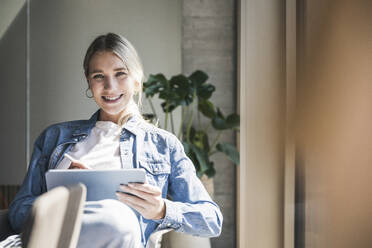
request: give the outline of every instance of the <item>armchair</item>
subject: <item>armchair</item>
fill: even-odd
[[[37,198],[33,206],[30,219],[26,222],[25,229],[21,236],[23,247],[34,248],[34,247],[41,248],[45,247],[50,248],[56,247],[61,248],[72,248],[76,247],[80,231],[83,208],[86,197],[86,187],[82,184],[70,188],[60,187],[54,189]],[[8,219],[8,210],[0,210],[0,242],[11,235],[16,234],[11,228]],[[153,233],[150,237],[146,248],[160,248],[163,234],[171,230],[165,230]]]

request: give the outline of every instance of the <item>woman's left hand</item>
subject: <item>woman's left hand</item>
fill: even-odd
[[[124,203],[133,208],[141,214],[144,218],[149,219],[160,219],[164,218],[165,214],[165,205],[160,188],[151,185],[147,183],[142,184],[138,183],[130,183],[127,185],[121,185],[120,187],[122,191],[133,194],[131,195],[125,193],[117,192],[118,200]]]

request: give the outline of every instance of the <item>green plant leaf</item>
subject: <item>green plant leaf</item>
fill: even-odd
[[[225,118],[220,108],[217,108],[217,116],[223,119],[225,119]]]
[[[214,110],[214,106],[209,100],[205,100],[201,99],[198,102],[198,110],[205,116],[209,118],[214,118],[216,115],[215,108]]]
[[[204,83],[208,80],[208,75],[204,72],[200,70],[198,70],[194,72],[189,76],[190,81],[193,83],[194,83],[194,85],[198,86],[203,84]]]
[[[189,87],[189,82],[188,78],[181,74],[174,76],[169,80],[170,86],[173,90],[177,92],[181,95],[185,95],[188,93],[187,91]]]
[[[147,81],[143,83],[143,90],[145,93],[146,97],[152,97],[162,91],[163,91],[166,86],[167,82],[167,80],[163,74],[160,73],[155,75],[150,74],[150,75]]]
[[[227,124],[226,126],[226,121],[220,117],[217,116],[212,119],[212,125],[215,129],[220,130],[224,130],[228,128]]]
[[[226,119],[226,123],[229,128],[233,128],[241,126],[240,125],[240,116],[238,114],[234,113],[232,114],[230,114]]]
[[[169,99],[172,103],[173,104],[177,106],[181,105],[185,106],[191,104],[193,99],[192,90],[191,92],[190,87],[192,87],[192,84],[189,79],[185,76],[181,74],[172,77],[169,82],[170,91],[173,93],[170,99]]]
[[[164,75],[165,74],[159,73],[153,76],[155,77],[157,81],[162,82],[160,83],[164,84],[168,81]]]
[[[169,112],[169,113],[173,111],[177,106],[171,103],[167,106],[167,102],[163,102],[162,101],[161,106],[164,112]]]
[[[208,177],[209,178],[214,177],[216,173],[216,171],[214,167],[213,162],[211,162],[211,165],[210,165],[208,170],[205,171],[205,173]]]
[[[159,98],[164,100],[166,101],[170,101],[168,100],[172,99],[174,93],[172,92],[168,89],[165,89],[159,92]]]
[[[200,170],[200,165],[197,159],[196,158],[195,154],[190,147],[189,143],[185,142],[182,142],[184,148],[185,154],[189,157],[192,162],[194,166],[196,171],[199,172]]]
[[[184,150],[186,154],[190,153],[190,147],[188,143],[186,142],[182,142],[184,149]]]
[[[201,172],[205,172],[209,167],[209,163],[208,154],[204,152],[200,149],[194,145],[193,144],[189,144],[190,147],[193,152],[194,152],[197,159],[198,163],[200,166],[200,170]]]
[[[223,114],[219,108],[217,108],[217,112],[216,116],[212,119],[212,125],[215,129],[220,130],[224,130],[229,128],[226,122],[226,120]]]
[[[203,174],[207,169],[208,171],[210,163],[208,159],[208,155],[204,152],[198,148],[194,145],[186,142],[185,140],[184,142],[182,142],[186,154],[192,161],[198,174]]]
[[[198,130],[200,131],[194,131],[194,134],[192,140],[193,145],[194,145],[207,154],[208,154],[210,148],[209,145],[208,136],[204,131]]]
[[[204,84],[197,87],[197,95],[199,99],[203,99],[205,100],[210,98],[215,90],[215,86],[214,86],[211,84]]]
[[[235,146],[232,145],[228,143],[219,143],[218,145],[217,143],[216,149],[221,152],[225,153],[230,160],[234,163],[238,165],[240,164],[240,160],[239,153]]]
[[[191,125],[190,132],[190,140],[192,141],[194,139],[196,131],[194,127],[192,126]]]

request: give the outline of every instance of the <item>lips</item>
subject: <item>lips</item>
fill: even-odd
[[[117,96],[102,96],[102,99],[106,102],[110,103],[114,103],[118,101],[122,98],[123,94],[121,94]]]

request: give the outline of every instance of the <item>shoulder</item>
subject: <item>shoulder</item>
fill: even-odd
[[[166,130],[160,128],[154,125],[143,120],[142,119],[139,123],[138,127],[144,135],[145,140],[150,140],[155,142],[164,144],[168,146],[168,148],[173,148],[180,142],[176,136],[172,133]]]
[[[92,124],[89,120],[73,120],[75,121],[70,121],[55,123],[48,126],[43,130],[37,139],[36,142],[40,145],[44,144],[45,142],[58,144],[62,142],[64,142],[72,137],[76,134],[78,135],[81,134],[88,134],[89,130],[90,129]]]
[[[90,121],[88,120],[72,120],[74,121],[70,121],[55,123],[50,125],[44,130],[48,132],[61,129],[80,129],[85,126],[90,125]]]
[[[89,126],[90,124],[91,123],[87,120],[73,120],[75,121],[70,121],[55,123],[48,126],[44,129],[43,133],[48,133],[46,134],[53,133],[64,131],[68,131],[83,130]]]
[[[79,134],[88,133],[89,131],[94,125],[98,118],[99,113],[99,109],[89,118],[91,119],[84,119],[68,121],[56,123],[52,124],[45,128],[41,135],[48,135],[67,134],[75,133]]]

